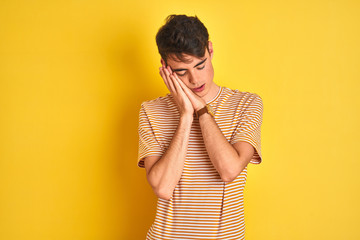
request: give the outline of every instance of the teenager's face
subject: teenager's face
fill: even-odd
[[[186,63],[174,58],[178,61],[176,61],[171,57],[167,58],[167,63],[171,68],[178,76],[183,83],[197,95],[203,98],[208,95],[213,94],[214,90],[216,86],[213,80],[214,74],[214,70],[212,64],[213,51],[211,42],[209,42],[209,52],[206,48],[205,56],[200,58],[185,54],[184,54]]]

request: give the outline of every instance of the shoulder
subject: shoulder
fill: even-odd
[[[159,108],[168,106],[170,103],[170,106],[172,101],[173,101],[171,94],[166,94],[165,96],[161,96],[157,98],[149,100],[144,101],[141,103],[141,107],[146,109],[151,108]]]
[[[260,95],[256,93],[245,91],[241,91],[237,89],[233,89],[225,87],[223,87],[224,93],[224,99],[226,99],[226,102],[236,103],[236,105],[239,105],[245,107],[249,105],[258,105],[258,104],[262,106],[262,99]]]
[[[171,94],[169,93],[164,96],[161,96],[157,98],[145,101],[142,102],[140,111],[146,113],[146,115],[155,115],[157,116],[162,115],[167,115],[171,113],[176,113],[177,109],[175,102]]]

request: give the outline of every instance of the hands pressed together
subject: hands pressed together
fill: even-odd
[[[171,94],[175,100],[181,116],[189,116],[193,117],[194,112],[199,110],[205,106],[206,104],[205,100],[198,96],[182,82],[179,78],[176,73],[171,70],[170,66],[165,67],[164,63],[162,63],[162,67],[160,67],[160,74],[164,81]]]

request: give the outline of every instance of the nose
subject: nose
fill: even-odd
[[[193,86],[197,86],[199,82],[199,76],[193,72],[189,74],[189,80],[188,78],[189,83]]]

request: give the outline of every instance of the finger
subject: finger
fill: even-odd
[[[173,72],[170,66],[167,66],[167,68],[170,74],[173,74]]]
[[[191,97],[191,95],[192,91],[177,77],[175,71],[171,76],[175,86],[175,82],[178,90],[179,89],[178,91],[180,91],[184,94],[188,96],[186,97]]]
[[[190,100],[189,96],[185,93],[183,89],[180,85],[179,80],[178,82],[172,74],[170,77],[176,89],[176,91],[179,96],[184,99]]]
[[[189,96],[189,94],[190,94],[194,93],[182,82],[176,74],[175,71],[173,75],[176,81],[177,82],[178,82],[184,92]]]
[[[167,79],[164,72],[162,67],[159,68],[160,72],[159,72],[165,84],[169,90],[170,91],[172,91]]]
[[[170,91],[176,94],[177,93],[176,88],[173,83],[173,82],[170,78],[169,72],[168,72],[166,68],[162,68],[163,73],[164,77],[163,76],[164,80],[165,81],[166,81],[168,88]]]
[[[182,90],[188,98],[193,104],[194,107],[196,104],[200,99],[199,99],[200,97],[198,96],[188,87],[176,76],[174,80],[174,82],[177,82],[180,86]]]
[[[176,80],[174,75],[172,73],[170,76],[171,80],[176,88],[177,92],[181,92],[181,93],[185,94],[182,88],[177,80]]]
[[[171,76],[173,76],[173,80],[174,82],[178,82],[179,84],[179,85],[184,92],[184,85],[186,88],[186,86],[180,79],[176,73],[177,72],[173,72],[172,70]]]
[[[174,82],[178,82],[182,89],[182,90],[191,102],[193,105],[194,109],[198,108],[202,106],[207,103],[204,100],[196,94],[189,88],[177,77],[178,78],[174,78]]]
[[[169,79],[171,74],[171,69],[169,69],[169,66],[167,67],[162,68],[164,69],[164,71],[168,77]]]

